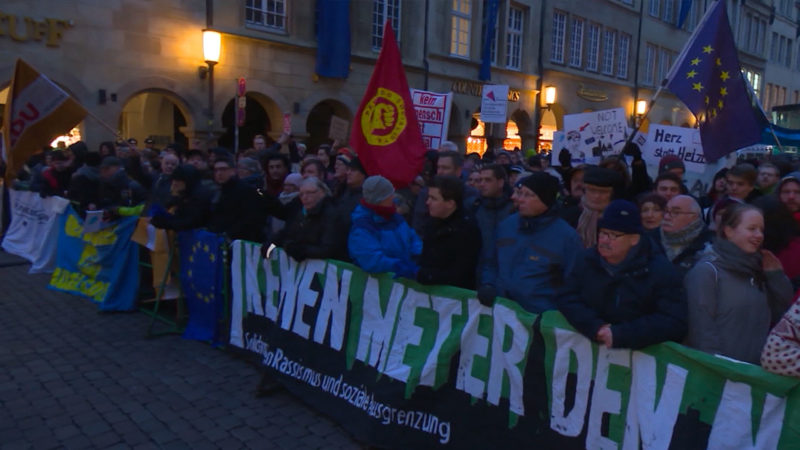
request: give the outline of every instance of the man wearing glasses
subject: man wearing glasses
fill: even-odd
[[[681,277],[685,276],[699,258],[701,252],[711,240],[713,233],[708,228],[702,218],[701,209],[698,203],[693,197],[686,195],[680,195],[673,198],[667,203],[662,224],[657,238],[665,255],[680,273]]]
[[[567,279],[568,293],[559,300],[559,309],[573,326],[586,337],[610,348],[626,348],[637,349],[669,340],[681,341],[687,332],[687,302],[680,275],[668,260],[658,251],[651,248],[651,239],[642,239],[643,230],[639,212],[634,204],[624,200],[614,200],[605,210],[599,222],[598,242],[596,246],[585,250]]]

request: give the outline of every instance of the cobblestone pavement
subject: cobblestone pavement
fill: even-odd
[[[46,289],[48,275],[27,275],[28,265],[0,250],[0,449],[32,448],[198,449],[281,448],[361,448],[345,431],[283,391],[258,399],[254,394],[261,374],[256,366],[206,344],[170,336],[144,339],[149,317],[140,313],[100,314],[88,300]]]

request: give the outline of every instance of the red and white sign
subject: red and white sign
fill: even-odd
[[[452,107],[452,93],[439,93],[414,89],[410,89],[412,99],[423,140],[427,149],[438,149],[443,141],[447,140],[448,129]]]
[[[509,85],[484,85],[482,91],[481,114],[481,121],[488,123],[506,123],[507,119],[507,110]]]

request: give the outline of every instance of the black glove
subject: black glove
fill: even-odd
[[[302,244],[295,242],[289,242],[284,245],[283,249],[286,253],[298,262],[306,259],[306,254],[305,249]]]
[[[642,159],[642,153],[640,147],[636,144],[631,142],[626,144],[623,150],[623,154],[627,155],[632,156],[634,161]]]
[[[477,297],[481,304],[485,306],[492,307],[494,303],[497,293],[495,287],[490,285],[482,285],[477,291]]]

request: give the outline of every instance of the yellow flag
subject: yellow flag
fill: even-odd
[[[13,178],[29,156],[39,151],[57,136],[69,131],[87,115],[87,110],[62,89],[19,58],[15,67],[5,108],[3,122],[3,135],[7,166],[6,177]]]

